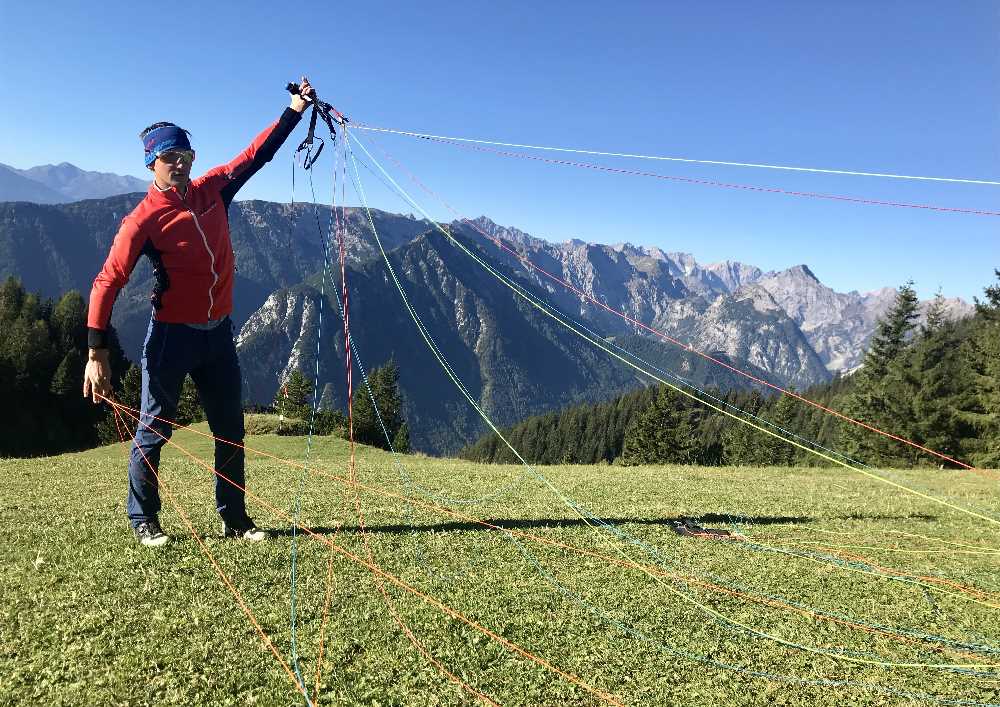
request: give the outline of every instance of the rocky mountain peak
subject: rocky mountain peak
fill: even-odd
[[[820,284],[819,280],[806,264],[800,264],[787,269],[782,274],[786,275],[788,278],[793,279]]]
[[[876,302],[886,301],[891,302],[894,298],[897,292],[896,288],[890,287],[886,287],[864,293],[860,295],[865,301]]]
[[[726,291],[732,292],[744,285],[754,283],[764,275],[760,268],[737,261],[727,260],[722,262],[715,263],[705,266],[704,270],[717,278]]]
[[[471,225],[492,237],[499,238],[510,243],[526,247],[538,247],[546,243],[546,242],[516,228],[499,225],[484,215],[467,221]],[[452,228],[459,229],[466,225],[463,221],[454,221],[450,224]]]
[[[691,275],[701,270],[693,254],[684,252],[668,252],[667,257],[675,263],[683,275]]]

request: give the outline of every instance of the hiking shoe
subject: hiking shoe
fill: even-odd
[[[253,520],[247,517],[242,523],[230,525],[224,521],[223,524],[223,534],[225,538],[231,538],[243,540],[251,542],[258,542],[266,540],[271,537],[268,532],[257,528]]]
[[[132,529],[140,545],[148,547],[160,547],[167,544],[171,539],[164,533],[156,519],[148,521],[141,522]]]

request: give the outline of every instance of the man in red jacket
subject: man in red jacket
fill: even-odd
[[[89,360],[84,373],[83,394],[96,402],[111,395],[107,332],[115,298],[129,278],[140,255],[147,255],[153,266],[152,314],[142,353],[142,411],[129,459],[127,513],[138,542],[156,548],[170,541],[157,522],[160,505],[157,478],[160,450],[173,429],[167,421],[174,418],[184,378],[189,373],[196,385],[213,435],[241,446],[243,442],[242,381],[231,319],[235,260],[229,233],[228,209],[238,190],[274,155],[298,123],[315,94],[303,76],[299,94],[293,95],[289,108],[232,161],[192,180],[190,174],[195,155],[185,130],[171,123],[155,123],[141,133],[147,166],[155,178],[142,202],[123,220],[104,266],[92,285],[88,318]],[[215,442],[215,497],[225,536],[257,541],[268,537],[247,514],[243,489],[245,482],[243,447]]]

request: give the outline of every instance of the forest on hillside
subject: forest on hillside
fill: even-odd
[[[844,420],[819,408],[769,390],[702,390],[676,382],[673,387],[660,383],[600,403],[579,405],[522,421],[501,432],[527,462],[543,464],[578,463],[656,464],[821,465],[831,463],[813,451],[832,457],[882,467],[957,466],[951,462]],[[945,319],[942,297],[936,298],[923,324],[918,326],[918,300],[911,282],[899,288],[892,308],[879,322],[861,368],[852,375],[802,391],[801,396],[878,429],[978,467],[1000,467],[1000,269],[997,282],[987,288],[972,317],[956,321]],[[498,435],[492,432],[462,450],[459,456],[476,462],[516,463],[517,457]],[[797,444],[769,435],[761,427]]]
[[[82,396],[83,373],[88,359],[87,332],[87,304],[79,292],[71,290],[54,301],[26,291],[18,279],[9,277],[0,288],[0,389],[0,457],[27,457],[74,451],[119,441],[132,435],[134,421],[124,426],[116,421],[108,404],[96,404]],[[112,328],[109,343],[113,390],[118,401],[134,409],[139,407],[141,390],[140,369],[126,358]],[[180,398],[177,420],[183,424],[203,419],[204,413],[189,379]]]
[[[20,281],[11,276],[0,287],[0,399],[5,403],[0,409],[0,457],[29,457],[81,450],[132,438],[136,423],[125,410],[117,423],[110,406],[82,397],[83,375],[88,356],[87,335],[87,305],[79,291],[69,291],[54,301],[26,291]],[[355,439],[362,443],[388,448],[385,438],[387,433],[397,451],[409,451],[409,428],[402,414],[397,365],[392,361],[369,372],[368,380],[372,393],[364,386],[356,388],[352,407]],[[273,405],[252,411],[274,413],[288,419],[276,431],[280,434],[346,434],[346,416],[343,411],[328,409],[319,401],[313,411],[313,381],[295,370],[279,391]],[[142,377],[139,367],[126,358],[112,327],[109,343],[113,399],[127,408],[140,408]],[[185,425],[206,419],[194,382],[188,375],[181,390],[174,422]]]

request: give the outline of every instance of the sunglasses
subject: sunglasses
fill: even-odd
[[[190,150],[170,150],[161,153],[156,157],[166,163],[170,164],[180,162],[187,164],[193,162],[194,156],[194,151]]]

